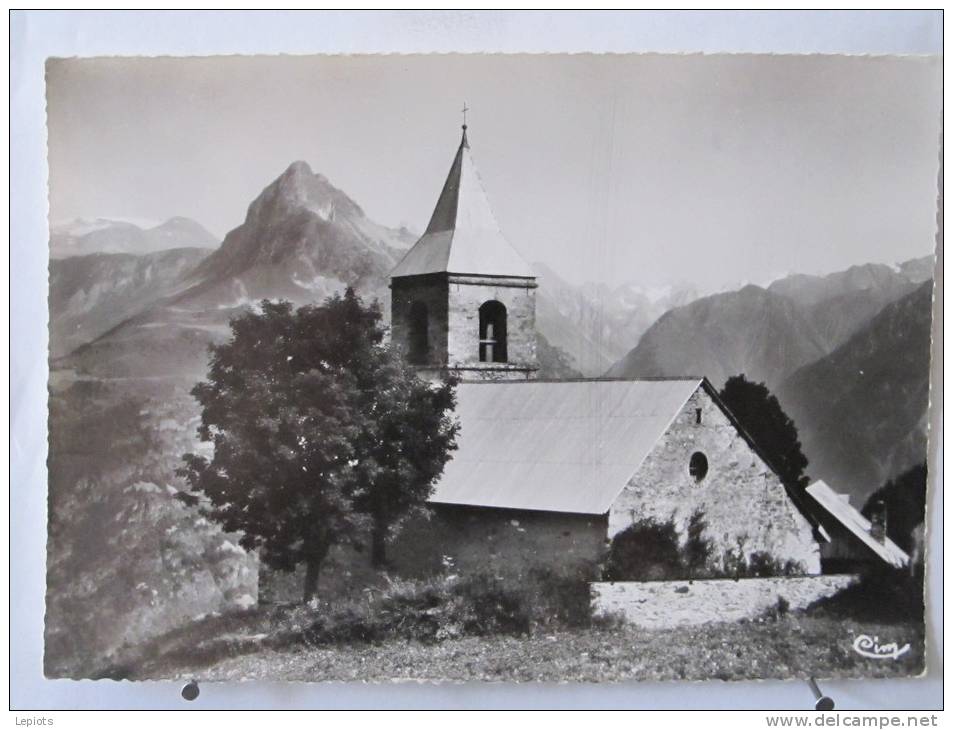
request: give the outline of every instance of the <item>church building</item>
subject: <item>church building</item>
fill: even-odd
[[[692,513],[701,512],[707,525],[707,537],[721,554],[757,552],[797,564],[804,573],[821,572],[812,525],[705,378],[537,381],[535,295],[538,286],[531,266],[503,236],[475,167],[466,128],[425,233],[392,271],[392,338],[426,378],[448,371],[460,379],[456,414],[461,426],[457,447],[430,500],[440,524],[428,525],[429,539],[418,533],[390,551],[398,565],[412,542],[414,549],[450,557],[460,567],[523,571],[530,565],[552,568],[595,561],[613,536],[638,520],[672,521],[684,532]]]
[[[622,380],[603,379],[548,381],[537,378],[535,311],[536,280],[532,268],[501,233],[473,161],[465,124],[462,138],[427,229],[392,272],[391,338],[426,379],[450,372],[460,379],[457,389],[458,445],[430,497],[431,517],[407,523],[387,550],[390,571],[404,577],[423,577],[453,566],[454,571],[488,573],[520,579],[537,569],[566,574],[593,573],[614,536],[638,521],[673,522],[684,541],[692,514],[701,514],[716,565],[733,558],[768,557],[802,574],[820,574],[820,554],[813,523],[704,377]],[[332,553],[324,585],[352,586],[369,577],[369,558]],[[262,600],[279,600],[277,587],[262,585]],[[300,580],[294,577],[287,590],[292,598],[300,592]]]

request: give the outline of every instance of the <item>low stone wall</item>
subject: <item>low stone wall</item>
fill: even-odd
[[[720,621],[735,621],[755,618],[776,607],[782,598],[790,610],[800,610],[823,598],[830,597],[858,581],[857,575],[822,575],[820,576],[676,581],[596,583],[591,584],[594,614],[621,614],[628,622],[649,629],[696,625]]]

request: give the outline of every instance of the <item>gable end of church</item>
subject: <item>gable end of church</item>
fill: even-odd
[[[698,513],[705,522],[704,536],[712,545],[712,561],[718,566],[734,555],[749,559],[754,554],[762,554],[783,563],[789,561],[805,574],[820,574],[820,554],[812,523],[795,502],[773,469],[720,400],[707,380],[702,382],[679,410],[655,445],[612,503],[608,513],[608,534],[611,538],[634,523],[647,519],[663,522],[672,520],[684,539],[692,515]]]

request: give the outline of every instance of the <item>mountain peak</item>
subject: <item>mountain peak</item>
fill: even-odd
[[[194,246],[209,248],[216,248],[220,241],[202,225],[193,219],[181,216],[175,216],[154,227],[149,229],[149,233],[158,236],[162,236],[167,238],[186,237],[193,241]]]
[[[306,161],[298,160],[291,163],[285,171],[280,177],[283,178],[308,177],[315,176],[309,164]]]
[[[353,221],[365,219],[364,210],[345,193],[333,185],[324,175],[314,172],[307,162],[299,160],[291,163],[286,170],[267,187],[262,192],[250,206],[246,222],[258,219],[270,219],[301,211],[308,211],[327,221],[333,221],[338,215]]]
[[[327,295],[338,283],[350,285],[368,280],[376,287],[392,266],[397,255],[407,244],[409,236],[370,221],[358,204],[303,160],[296,160],[265,187],[249,206],[244,222],[228,233],[220,248],[194,271],[196,280],[203,279],[205,289],[227,280],[241,278],[242,293],[235,300],[252,300],[260,296],[307,300]]]
[[[744,283],[739,289],[735,290],[736,294],[743,297],[752,297],[757,298],[760,300],[771,298],[771,293],[763,287],[753,283]],[[730,290],[724,293],[732,293]]]

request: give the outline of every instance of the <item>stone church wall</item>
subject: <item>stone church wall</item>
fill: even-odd
[[[479,277],[464,277],[442,274],[395,278],[391,285],[391,340],[406,352],[409,348],[409,331],[410,309],[414,302],[421,302],[427,306],[429,355],[427,363],[432,368],[422,368],[423,377],[438,377],[442,368],[448,364],[463,368],[458,374],[465,379],[529,379],[535,377],[537,366],[537,337],[535,327],[535,299],[536,283],[529,280]],[[507,308],[507,363],[480,363],[479,358],[479,309],[483,303],[491,300],[500,301]]]
[[[405,576],[423,576],[441,571],[445,558],[449,558],[455,570],[462,574],[486,573],[517,579],[534,569],[547,569],[560,574],[569,574],[590,568],[601,558],[606,547],[606,519],[604,515],[585,515],[505,510],[435,504],[430,521],[420,520],[406,527],[388,553],[398,573]]]
[[[438,367],[447,361],[447,334],[448,323],[446,274],[432,275],[392,279],[391,290],[391,341],[407,352],[409,348],[409,328],[410,308],[415,301],[419,301],[426,305],[428,312],[428,334],[429,352],[428,363]]]
[[[812,528],[787,495],[779,479],[752,449],[712,398],[700,387],[688,401],[612,506],[608,518],[608,533],[611,537],[641,518],[649,516],[663,522],[673,519],[683,538],[690,517],[695,510],[701,511],[707,524],[706,536],[713,544],[716,564],[734,550],[748,556],[755,552],[765,552],[782,562],[792,560],[800,563],[802,571],[812,575],[820,572],[819,548],[812,534]],[[707,459],[707,474],[698,482],[689,472],[690,459],[695,452],[701,452]]]
[[[606,516],[531,512],[434,505],[430,519],[419,518],[408,523],[388,549],[389,574],[405,578],[426,578],[446,571],[461,575],[488,574],[518,583],[533,570],[545,570],[562,575],[575,575],[584,571],[587,577],[594,576],[594,567],[602,558],[606,545]],[[369,550],[358,551],[341,547],[332,551],[319,577],[319,596],[355,596],[368,587],[382,585],[383,576],[371,567]],[[278,573],[261,566],[259,596],[262,603],[300,602],[304,576],[302,567],[292,573]]]
[[[523,279],[501,279],[451,276],[449,287],[449,314],[448,349],[450,365],[471,368],[461,373],[462,377],[472,379],[488,377],[525,379],[535,374],[537,363],[537,337],[535,325],[535,304],[536,282]],[[508,363],[479,363],[479,309],[482,304],[492,300],[500,301],[507,309],[507,349]]]

